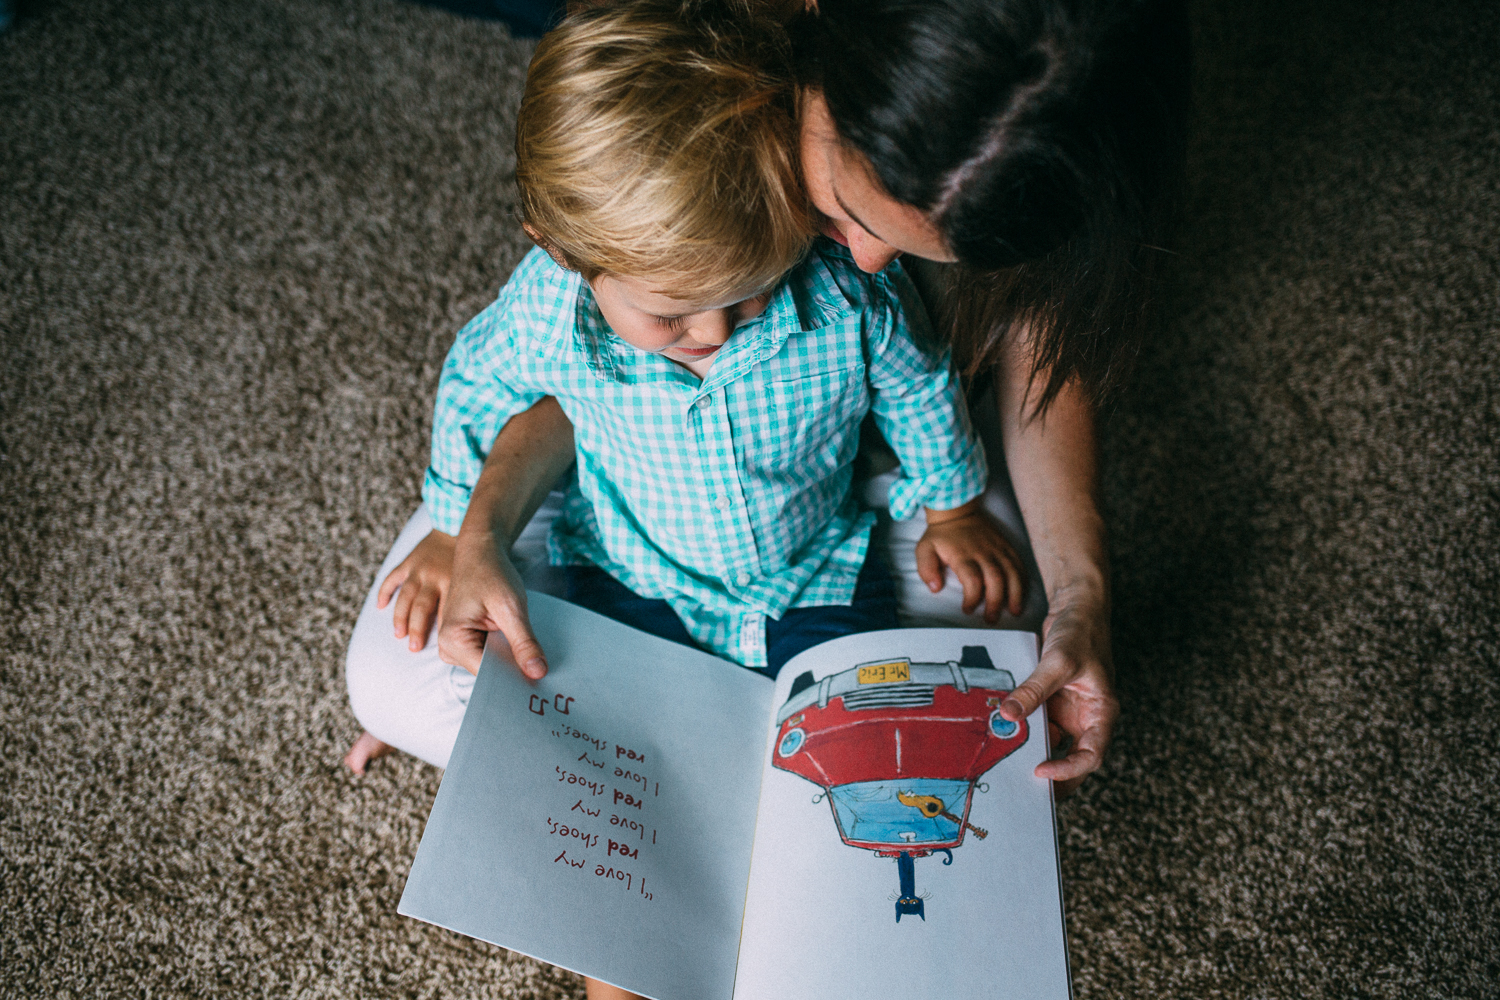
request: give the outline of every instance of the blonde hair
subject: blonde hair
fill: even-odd
[[[532,61],[517,124],[517,178],[524,217],[533,235],[559,262],[591,279],[600,273],[651,279],[662,293],[679,298],[720,298],[772,285],[804,255],[813,232],[796,162],[795,89],[790,46],[782,25],[746,0],[630,0],[573,14],[540,41]]]

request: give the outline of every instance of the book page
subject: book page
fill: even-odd
[[[528,682],[508,660],[503,638],[493,633],[455,746],[398,911],[661,1000],[710,1000],[730,997],[747,880],[764,738],[773,685],[762,676],[695,650],[656,638],[554,598],[532,593],[528,596],[533,627],[548,656],[550,672],[541,682]]]
[[[825,643],[787,663],[776,683],[770,737],[762,751],[764,774],[735,995],[743,1000],[853,997],[946,1000],[955,997],[1015,997],[1030,1000],[1066,1000],[1071,995],[1050,785],[1032,773],[1045,756],[1045,720],[1040,710],[1021,725],[998,715],[1002,697],[1033,672],[1037,662],[1036,635],[1026,632],[960,629],[906,629],[856,635]]]

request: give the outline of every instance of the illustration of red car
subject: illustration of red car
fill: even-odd
[[[843,843],[897,860],[899,880],[896,919],[913,913],[925,920],[925,901],[916,895],[913,860],[942,851],[948,865],[968,830],[981,840],[988,834],[968,821],[973,794],[980,777],[1026,742],[1028,726],[1001,717],[998,706],[1015,685],[1011,673],[995,668],[985,646],[965,646],[959,661],[914,663],[904,656],[865,663],[816,681],[810,672],[797,677],[780,712],[772,764],[823,787]]]

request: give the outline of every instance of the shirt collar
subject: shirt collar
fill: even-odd
[[[598,307],[589,284],[574,272],[570,275],[576,286],[573,316],[574,343],[590,369],[600,379],[624,383],[661,382],[679,383],[698,392],[709,392],[740,377],[752,367],[774,356],[793,334],[819,329],[850,315],[856,306],[832,275],[823,255],[848,258],[848,251],[832,241],[819,236],[808,254],[781,280],[760,316],[739,328],[726,343],[706,379],[702,380],[664,357],[641,351],[620,340],[611,330]]]

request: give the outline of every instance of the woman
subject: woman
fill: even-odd
[[[1040,667],[1001,708],[1016,721],[1043,703],[1067,754],[1036,769],[1065,795],[1101,763],[1118,711],[1111,680],[1108,577],[1103,526],[1096,503],[1094,401],[1111,386],[1139,336],[1151,275],[1162,252],[1156,245],[1180,172],[1189,65],[1186,18],[1179,3],[1071,3],[1054,0],[820,0],[817,15],[798,24],[799,78],[804,88],[801,163],[811,199],[827,220],[825,233],[847,244],[862,269],[875,272],[900,254],[957,265],[942,275],[939,315],[969,373],[993,380],[999,405],[1006,461],[1046,590],[1048,609]]]
[[[804,85],[801,157],[808,191],[829,236],[847,244],[861,268],[876,272],[902,253],[947,265],[938,313],[970,375],[995,385],[1007,463],[1050,605],[1039,668],[1001,707],[1017,721],[1045,702],[1063,755],[1036,768],[1064,794],[1100,765],[1118,712],[1110,661],[1108,576],[1103,525],[1096,503],[1094,401],[1115,380],[1135,341],[1157,255],[1156,231],[1177,175],[1187,80],[1185,21],[1176,3],[1105,3],[1088,0],[823,0],[795,28]],[[487,631],[502,631],[524,673],[540,678],[547,666],[527,620],[524,587],[505,553],[572,458],[571,425],[549,400],[510,422],[495,443],[452,551],[452,588],[407,585],[413,646],[423,641],[441,596],[439,647],[443,659],[477,672]],[[351,767],[383,748],[355,746]]]

